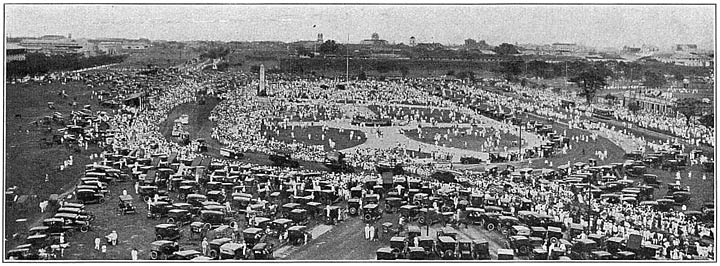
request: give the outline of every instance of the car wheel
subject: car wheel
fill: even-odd
[[[495,229],[495,225],[492,223],[488,223],[486,227],[488,229],[486,230],[493,231]]]
[[[101,204],[105,202],[105,199],[103,198],[101,198],[97,201]]]
[[[73,231],[69,230],[67,231],[64,232],[64,233],[66,237],[71,237],[73,233]]]
[[[523,255],[528,253],[528,249],[527,246],[523,246],[519,247],[519,252],[522,256]]]
[[[365,214],[364,217],[365,220],[367,221],[372,219],[372,215],[370,214]]]
[[[214,259],[217,259],[217,251],[213,250],[210,250],[209,252],[209,256]]]
[[[159,257],[159,255],[157,251],[152,251],[150,254],[150,258],[153,260],[157,260]]]
[[[353,207],[350,207],[349,209],[349,213],[352,215],[356,215],[357,213],[357,208]]]
[[[172,224],[175,223],[175,219],[173,218],[168,218],[167,221],[168,224]]]
[[[88,232],[89,230],[89,226],[85,225],[84,225],[80,227],[80,231],[83,232]]]
[[[420,216],[417,221],[418,221],[419,224],[425,224],[425,218],[421,216]]]
[[[557,243],[558,242],[558,238],[556,237],[551,237],[550,239],[551,243]]]
[[[453,251],[451,250],[446,250],[443,255],[444,255],[445,260],[446,259],[449,259],[453,257]]]
[[[206,223],[203,225],[203,229],[206,230],[206,231],[211,229],[211,225],[210,223]]]
[[[159,234],[157,235],[156,236],[156,240],[161,240],[164,238]]]

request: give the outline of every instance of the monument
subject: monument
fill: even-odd
[[[258,92],[258,96],[263,96],[267,95],[266,91],[265,90],[265,69],[263,64],[261,64],[260,67],[259,74],[260,76]]]

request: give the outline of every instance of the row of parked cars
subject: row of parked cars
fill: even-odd
[[[74,234],[87,232],[92,230],[91,221],[95,219],[95,215],[85,210],[84,204],[63,202],[51,218],[47,218],[42,221],[42,225],[33,227],[28,230],[25,244],[17,246],[7,252],[7,257],[22,260],[30,260],[45,259],[39,255],[45,253],[40,251],[50,249],[54,246],[65,244]],[[61,240],[66,241],[61,244]]]

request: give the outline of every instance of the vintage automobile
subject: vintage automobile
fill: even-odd
[[[606,251],[600,250],[595,251],[591,252],[590,257],[591,260],[611,260],[612,258],[612,254]]]
[[[443,217],[441,213],[439,213],[432,209],[424,208],[422,208],[418,210],[416,217],[417,222],[422,225],[429,224],[434,224],[443,220]]]
[[[230,238],[217,238],[219,239],[214,239],[208,242],[208,256],[214,259],[219,259],[220,253],[220,247],[224,245],[224,244],[231,243],[232,239]]]
[[[408,241],[407,237],[399,236],[395,236],[390,238],[390,245],[391,253],[397,258],[404,258],[407,251],[408,245]]]
[[[447,236],[440,236],[438,238],[436,250],[437,256],[443,258],[441,259],[447,260],[456,259],[455,251],[457,247],[457,241],[451,237]]]
[[[86,217],[87,217],[89,222],[95,219],[95,215],[90,212],[86,211],[84,208],[68,207],[61,207],[57,209],[56,213],[67,213],[74,214]]]
[[[401,204],[402,199],[401,198],[393,197],[389,197],[385,199],[385,212],[388,213],[393,213],[399,210],[402,204]]]
[[[281,218],[280,219],[276,219],[271,222],[269,230],[267,230],[269,235],[274,236],[278,236],[285,233],[286,230],[293,225],[293,221],[289,219]]]
[[[177,240],[182,237],[181,236],[180,229],[174,224],[160,224],[155,226],[155,230],[156,240]]]
[[[378,205],[376,204],[368,204],[362,207],[363,214],[363,218],[365,222],[369,222],[378,219],[382,216],[382,214]]]
[[[473,260],[472,247],[472,240],[465,238],[464,238],[457,240],[458,244],[458,246],[457,259],[464,260]]]
[[[225,213],[220,211],[206,210],[200,210],[200,220],[203,224],[203,228],[207,230],[211,229],[218,226],[225,224],[234,226],[235,221],[233,217],[227,217]]]
[[[408,259],[413,260],[423,260],[428,259],[430,258],[423,247],[409,247],[408,250],[407,255]]]
[[[570,257],[575,260],[587,260],[591,258],[591,253],[597,250],[597,244],[595,241],[588,239],[578,239],[573,245],[571,250]]]
[[[348,209],[348,213],[351,215],[355,215],[359,214],[360,206],[360,199],[358,198],[353,198],[348,200],[348,205],[347,203]]]
[[[243,245],[242,245],[238,243],[234,243],[230,242],[231,243],[226,243],[220,246],[220,253],[219,258],[222,259],[237,260],[241,260],[245,258],[244,250]]]
[[[163,201],[158,201],[156,202],[151,202],[149,205],[149,210],[147,216],[148,218],[157,219],[167,216],[167,214],[171,207],[171,203]]]
[[[188,210],[180,209],[170,209],[167,213],[167,218],[166,222],[170,224],[175,224],[179,227],[190,223],[193,222],[193,216]]]
[[[514,252],[512,249],[498,249],[497,252],[498,260],[514,260],[515,253]]]
[[[90,220],[89,216],[80,215],[71,213],[56,213],[52,218],[58,219],[62,219],[64,226],[70,226],[81,232],[86,232],[91,229]]]
[[[485,228],[489,231],[491,231],[495,230],[498,226],[500,221],[499,220],[500,214],[496,213],[491,213],[485,212],[480,215],[480,227],[484,227]]]
[[[474,260],[490,260],[489,243],[487,240],[483,239],[477,239],[472,241],[472,256]]]
[[[132,196],[128,195],[120,195],[119,198],[118,208],[116,209],[116,213],[120,215],[130,214],[134,214],[136,213],[136,209],[133,205],[133,200]]]
[[[101,204],[105,202],[104,194],[88,189],[80,189],[76,190],[76,199],[80,201],[80,202],[84,204],[91,203],[97,203]]]
[[[309,222],[309,218],[307,214],[307,210],[303,209],[294,209],[289,213],[288,218],[298,225],[305,225]]]
[[[311,238],[312,240],[312,235],[309,231],[308,233],[308,228],[305,226],[293,226],[289,228],[288,229],[288,239],[289,243],[293,245],[306,244]]]
[[[376,259],[379,260],[393,260],[397,259],[397,256],[390,247],[381,247],[383,248],[379,248],[376,252]]]
[[[153,260],[165,260],[171,255],[175,252],[179,250],[179,246],[178,246],[177,242],[172,241],[168,240],[158,240],[151,243],[150,251],[150,258]]]
[[[168,257],[168,260],[192,260],[196,258],[201,256],[202,254],[201,252],[194,250],[181,250],[183,251],[178,251],[174,252],[171,256]]]
[[[513,235],[515,236],[510,236],[507,243],[506,244],[506,248],[511,249],[518,252],[516,253],[519,255],[528,255],[531,250],[533,249],[532,245],[531,245],[528,237],[520,235]]]
[[[563,234],[562,229],[558,227],[548,226],[547,231],[547,237],[551,242],[552,243],[556,243],[561,239],[563,238]]]
[[[435,241],[432,237],[426,236],[419,236],[417,237],[418,241],[418,246],[422,248],[425,252],[425,257],[428,258],[432,257],[435,253],[436,254],[435,250],[436,246]]]
[[[264,242],[264,241],[266,237],[265,231],[259,228],[250,227],[242,231],[244,241],[248,246],[248,247],[256,245],[257,243]]]
[[[252,257],[250,258],[253,260],[269,260],[273,259],[273,245],[271,244],[266,243],[262,242],[264,243],[258,243],[253,246],[251,250]]]

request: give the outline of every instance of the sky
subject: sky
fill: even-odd
[[[494,46],[504,42],[519,43],[550,44],[556,42],[569,42],[595,47],[621,47],[625,45],[638,47],[644,43],[667,49],[678,43],[698,44],[702,49],[715,49],[715,6],[711,5],[322,5],[68,5],[33,5],[5,4],[5,34],[12,36],[40,36],[48,34],[72,34],[73,38],[99,38],[103,37],[146,38],[153,40],[285,41],[312,40],[321,32],[326,39],[355,43],[368,38],[375,32],[391,43],[407,43],[412,35],[420,42],[438,42],[444,44],[461,44],[468,38],[483,40]]]

